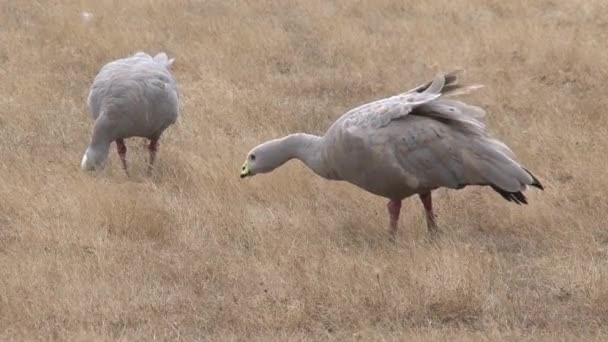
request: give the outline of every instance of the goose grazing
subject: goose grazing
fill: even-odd
[[[87,104],[91,116],[95,120],[90,142],[82,159],[81,168],[88,171],[100,169],[107,158],[111,143],[116,142],[117,151],[122,163],[122,167],[128,175],[126,156],[127,150],[124,139],[131,137],[141,137],[149,139],[148,147],[150,155],[148,173],[151,172],[158,148],[158,142],[163,131],[169,126],[176,122],[178,115],[178,98],[176,82],[170,71],[174,59],[169,59],[164,52],[159,53],[153,57],[143,52],[139,52],[129,57],[113,61],[103,66],[94,80],[89,93]]]
[[[401,94],[362,105],[343,114],[322,137],[301,133],[292,134],[282,138],[268,141],[252,149],[248,154],[240,174],[241,178],[269,172],[293,158],[299,159],[317,174],[327,179],[347,181],[371,193],[387,198],[391,238],[393,240],[397,229],[402,200],[417,193],[425,210],[428,229],[432,233],[438,232],[432,205],[431,191],[440,188],[461,189],[469,185],[489,186],[508,201],[518,204],[528,204],[524,192],[528,185],[543,189],[541,183],[524,167],[516,161],[513,152],[503,143],[489,136],[481,119],[485,114],[484,110],[446,97],[463,94],[480,87],[458,85],[457,78],[458,71],[439,75],[432,80]]]

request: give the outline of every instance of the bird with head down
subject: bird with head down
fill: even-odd
[[[388,199],[389,231],[393,240],[397,230],[402,200],[417,194],[423,204],[428,230],[432,233],[438,233],[438,228],[433,210],[431,192],[437,188],[461,189],[467,186],[488,186],[508,201],[518,204],[527,204],[527,199],[523,192],[530,186],[544,189],[538,179],[515,159],[513,152],[503,143],[489,135],[482,120],[485,110],[448,97],[464,94],[481,86],[461,86],[457,81],[458,71],[438,75],[434,79],[403,93],[362,105],[343,114],[322,137],[303,133],[292,134],[260,144],[249,152],[240,172],[240,177],[244,178],[272,171],[291,159],[299,159],[318,175],[330,180],[339,180],[351,183],[366,191]]]
[[[174,59],[169,59],[164,51],[153,56],[143,52],[139,52],[131,56],[112,61],[103,66],[93,81],[86,104],[94,122],[90,142],[81,160],[81,169],[89,171],[101,169],[108,156],[111,143],[115,142],[123,168],[127,174],[126,149],[125,139],[131,137],[142,137],[150,140],[148,147],[150,155],[148,173],[152,170],[158,148],[159,139],[166,128],[176,122],[178,115],[178,96],[176,82],[170,71]]]

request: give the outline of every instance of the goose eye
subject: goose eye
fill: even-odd
[[[250,160],[254,161],[256,158],[256,156],[252,154],[251,156],[250,154]]]

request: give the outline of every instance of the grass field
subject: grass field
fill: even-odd
[[[0,340],[134,341],[171,340],[299,341],[310,340],[448,340],[453,341],[608,340],[608,122],[605,84],[608,79],[608,2],[601,0],[568,0],[292,1],[151,1],[0,1]],[[443,236],[435,243],[428,242],[422,207],[416,197],[405,201],[396,244],[388,242],[386,201],[345,183],[325,181],[294,160],[271,174],[240,181],[239,170],[249,149],[263,141],[298,131],[320,134],[343,112],[359,104],[407,90],[441,71],[465,68],[464,81],[486,85],[466,100],[487,109],[489,130],[513,149],[519,158],[546,186],[545,192],[528,191],[529,206],[510,205],[490,189],[470,188],[458,191],[439,191],[435,203]],[[176,59],[173,70],[181,89],[181,118],[162,137],[155,174],[145,176],[147,152],[141,139],[128,139],[131,178],[126,177],[113,147],[108,168],[97,176],[80,172],[79,165],[93,125],[85,108],[89,86],[102,64],[141,50],[153,53],[163,50]],[[91,21],[83,22],[82,11],[92,12]]]

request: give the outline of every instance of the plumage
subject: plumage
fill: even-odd
[[[163,51],[153,57],[143,52],[139,52],[131,56],[113,61],[103,66],[95,78],[91,87],[87,102],[88,109],[94,122],[90,143],[83,157],[81,165],[83,170],[92,170],[100,168],[106,160],[111,142],[116,142],[117,148],[124,170],[127,171],[125,139],[131,137],[142,137],[150,140],[148,147],[150,154],[149,171],[152,168],[158,147],[158,141],[166,128],[175,123],[178,117],[178,95],[176,82],[170,71],[170,67],[175,59],[170,59]]]
[[[464,86],[457,83],[457,71],[441,75],[404,93],[362,105],[348,111],[334,122],[323,137],[299,133],[264,143],[251,150],[241,172],[241,178],[271,171],[292,158],[300,159],[317,174],[328,179],[347,181],[369,192],[389,199],[388,209],[392,236],[396,231],[402,199],[418,194],[425,208],[429,230],[433,232],[437,230],[432,209],[431,191],[440,188],[461,189],[470,185],[489,186],[507,200],[519,204],[528,204],[524,192],[529,185],[542,189],[541,183],[526,169],[516,161],[513,152],[503,143],[486,133],[484,120],[485,112],[482,108],[449,98],[471,91],[481,86]]]

